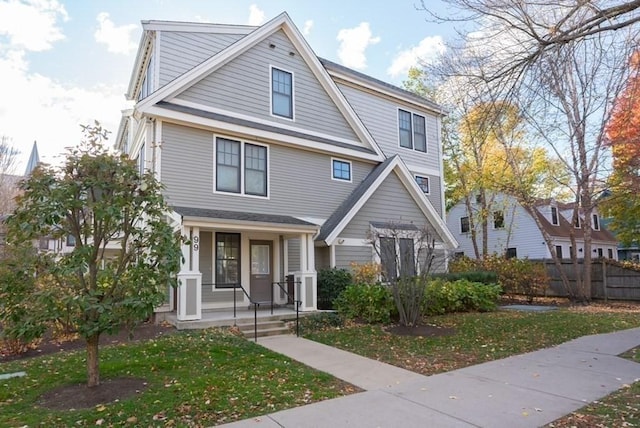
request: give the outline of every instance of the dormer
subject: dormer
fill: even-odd
[[[559,216],[558,207],[554,205],[553,204],[550,208],[550,218],[551,224],[555,226],[559,226],[560,222]]]

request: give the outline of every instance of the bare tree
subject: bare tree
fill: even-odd
[[[474,91],[466,91],[481,101],[503,102],[508,101],[520,107],[530,133],[552,150],[571,176],[570,188],[575,208],[574,216],[581,216],[584,238],[584,274],[578,299],[589,299],[591,283],[590,272],[592,214],[600,192],[606,158],[603,148],[605,126],[611,113],[611,108],[629,74],[628,59],[638,40],[638,21],[640,17],[640,1],[617,2],[607,1],[578,1],[444,0],[468,13],[462,18],[437,17],[444,20],[475,19],[477,26],[463,37],[458,47],[452,45],[436,70],[445,81],[462,81]],[[520,192],[521,204],[532,207],[531,196]],[[555,252],[547,238],[547,244],[554,258]],[[574,251],[574,261],[577,265],[577,255]]]

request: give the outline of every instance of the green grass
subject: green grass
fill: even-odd
[[[427,375],[448,371],[467,366],[556,345],[581,336],[615,331],[640,326],[640,313],[582,312],[561,309],[552,312],[534,313],[502,311],[490,313],[476,313],[454,314],[429,317],[426,322],[439,326],[454,328],[454,335],[438,337],[419,337],[399,336],[388,333],[380,326],[356,325],[335,329],[331,329],[305,334],[307,338]]]
[[[146,378],[148,385],[145,391],[130,399],[86,410],[70,411],[53,411],[37,407],[38,397],[45,392],[61,385],[86,382],[85,351],[66,352],[14,362],[0,364],[0,374],[26,370],[28,376],[0,381],[0,426],[96,426],[96,422],[102,419],[102,426],[126,425],[126,419],[135,415],[138,426],[208,426],[259,415],[312,402],[344,395],[345,384],[329,375],[312,369],[236,336],[215,329],[192,333],[178,333],[155,340],[101,348],[101,378],[132,377]],[[166,418],[161,422],[153,419],[156,414]]]

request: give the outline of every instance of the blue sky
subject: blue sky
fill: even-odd
[[[9,138],[11,145],[20,151],[15,173],[22,174],[34,140],[38,142],[41,160],[56,163],[64,147],[76,145],[81,135],[79,126],[99,119],[108,130],[117,131],[121,109],[128,107],[124,97],[141,33],[140,20],[168,20],[260,25],[285,10],[304,34],[316,54],[399,86],[406,77],[407,69],[421,58],[428,59],[444,48],[443,44],[454,32],[452,26],[432,23],[427,12],[416,10],[419,0],[371,1],[245,0],[81,0],[69,1],[47,0],[0,0],[0,134]],[[445,12],[439,0],[425,0],[426,4],[435,11]]]

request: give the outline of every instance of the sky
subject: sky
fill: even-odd
[[[8,138],[10,145],[19,151],[14,173],[23,174],[34,141],[37,141],[41,162],[59,163],[65,147],[77,145],[81,138],[81,125],[97,120],[114,135],[117,131],[122,110],[130,106],[124,96],[128,85],[142,31],[140,21],[145,20],[161,20],[261,25],[286,10],[317,55],[396,85],[401,85],[406,78],[409,67],[434,57],[445,49],[444,42],[455,35],[451,24],[436,24],[428,13],[417,9],[420,0],[369,1],[357,0],[323,0],[155,0],[0,0],[0,135]],[[438,13],[449,12],[436,0],[425,0],[426,6]]]

